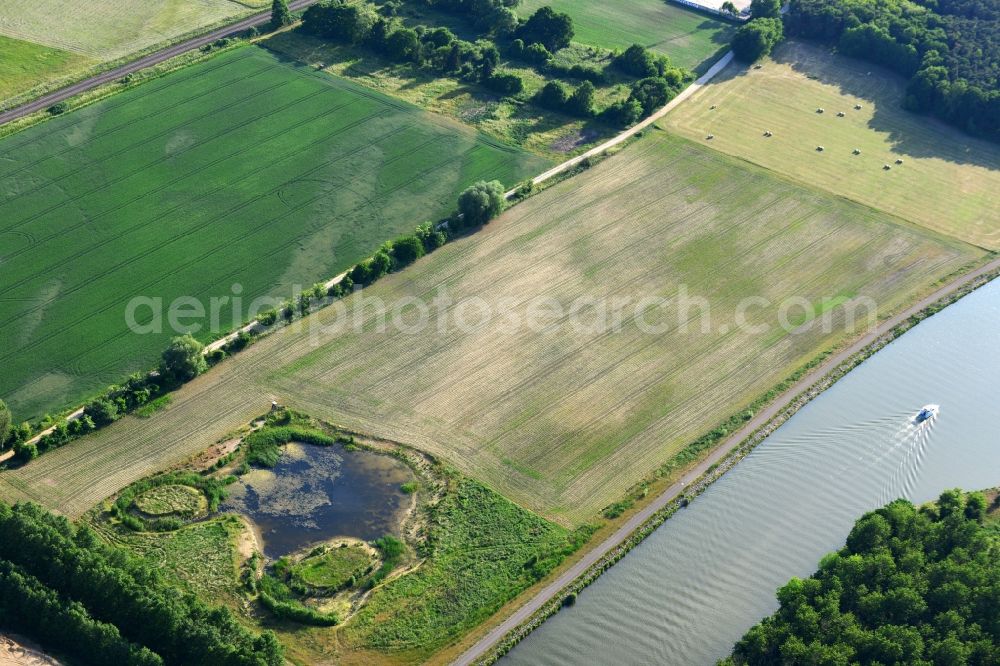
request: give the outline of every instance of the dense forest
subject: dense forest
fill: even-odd
[[[87,526],[78,527],[31,504],[7,505],[0,503],[0,628],[23,634],[49,649],[62,652],[80,664],[120,664],[124,666],[155,666],[162,664],[228,666],[278,666],[283,663],[281,646],[270,632],[258,635],[246,630],[227,608],[212,608],[167,583],[154,568],[122,550],[105,545]]]
[[[888,67],[910,79],[905,104],[910,110],[929,113],[978,136],[1000,141],[1000,0],[892,0],[791,0],[785,24],[787,34],[836,44],[840,52]]]
[[[1000,663],[1000,539],[994,523],[984,524],[988,504],[982,493],[963,494],[956,490],[943,493],[937,504],[918,509],[903,499],[862,517],[853,528],[843,549],[824,558],[817,573],[807,580],[793,579],[778,591],[779,611],[751,629],[736,646],[728,664],[842,664],[983,665]]]

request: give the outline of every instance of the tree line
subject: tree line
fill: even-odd
[[[575,32],[571,16],[544,5],[523,21],[515,12],[516,0],[427,0],[427,4],[440,10],[462,15],[483,33],[474,43],[459,39],[447,27],[407,26],[393,18],[396,5],[390,2],[379,9],[369,3],[344,0],[329,0],[310,7],[303,15],[303,30],[312,35],[370,49],[396,62],[406,62],[469,82],[480,84],[505,96],[516,96],[524,90],[524,82],[516,73],[499,69],[502,55],[531,65],[541,73],[560,79],[583,82],[570,91],[562,81],[551,81],[531,99],[541,107],[581,118],[596,118],[615,126],[629,126],[669,101],[690,78],[686,71],[670,66],[667,57],[653,54],[640,45],[634,45],[613,60],[612,68],[640,79],[632,84],[628,99],[616,102],[598,113],[594,107],[596,84],[606,83],[609,75],[601,69],[581,64],[567,65],[556,63],[553,54],[569,45]]]
[[[283,650],[272,632],[256,634],[245,628],[227,607],[212,607],[170,585],[154,567],[122,550],[106,545],[86,526],[73,524],[32,504],[0,505],[0,609],[0,627],[21,631],[44,646],[65,650],[83,663],[170,664],[217,666],[280,666],[283,662]]]
[[[784,27],[790,35],[837,45],[839,52],[889,68],[909,79],[904,105],[909,110],[931,114],[972,134],[1000,141],[1000,2],[996,0],[918,0],[917,4],[904,0],[792,0]]]
[[[848,537],[844,548],[823,558],[817,572],[807,580],[794,578],[777,592],[780,609],[750,630],[737,644],[727,664],[833,664],[984,665],[1000,663],[1000,546],[997,531],[984,523],[988,503],[981,493],[964,494],[956,490],[944,492],[935,505],[918,508],[900,499],[859,519]]]

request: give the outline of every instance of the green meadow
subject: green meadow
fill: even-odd
[[[219,322],[233,326],[232,299],[238,295],[246,303],[263,294],[289,298],[294,284],[308,285],[341,272],[387,240],[450,212],[459,192],[477,179],[498,179],[509,185],[544,169],[549,162],[398,100],[294,62],[258,47],[242,47],[0,141],[0,366],[0,392],[20,421],[72,406],[131,372],[151,367],[173,333],[137,335],[126,326],[125,309],[132,297],[161,298],[165,309],[176,297],[191,296],[206,304],[211,296],[231,298],[220,310]],[[137,320],[152,323],[151,308],[142,308]]]
[[[726,50],[735,27],[731,24],[663,0],[536,0],[523,0],[516,11],[526,17],[544,5],[569,14],[574,20],[575,33],[574,42],[611,49],[624,49],[635,42],[669,56],[673,64],[698,72],[707,69],[717,57]]]

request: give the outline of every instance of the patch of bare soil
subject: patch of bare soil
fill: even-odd
[[[4,635],[0,635],[0,666],[61,666],[62,663],[46,654],[36,645],[22,638]]]
[[[214,444],[208,449],[194,457],[187,466],[194,471],[204,471],[210,469],[215,465],[217,461],[236,450],[241,440],[237,437],[218,443]]]
[[[551,144],[551,149],[556,152],[564,153],[568,153],[594,142],[600,137],[600,133],[593,129],[585,128],[577,132],[573,132],[559,138]]]

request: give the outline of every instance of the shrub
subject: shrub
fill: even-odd
[[[541,66],[546,64],[552,59],[552,54],[541,43],[532,43],[523,50],[523,59],[532,64]]]
[[[7,442],[11,430],[12,416],[8,407],[4,401],[0,399],[0,448],[2,450]]]
[[[15,444],[13,449],[15,454],[15,459],[21,463],[26,463],[37,458],[39,454],[38,446],[34,443],[20,442]]]
[[[425,249],[422,241],[415,236],[405,236],[394,241],[392,245],[392,256],[395,268],[398,269],[410,265],[425,254]]]
[[[614,66],[625,73],[640,78],[662,76],[668,66],[668,62],[665,57],[655,55],[644,47],[638,44],[634,44],[614,59]]]
[[[47,108],[48,113],[54,116],[63,114],[69,110],[69,106],[67,102],[63,101],[51,106]]]
[[[600,115],[601,119],[608,124],[613,126],[626,127],[630,126],[637,122],[642,116],[643,112],[643,107],[637,100],[630,98],[626,100],[620,100],[607,107]]]
[[[566,111],[571,114],[582,117],[589,117],[593,115],[593,108],[595,93],[595,86],[590,82],[585,80],[574,92],[568,99],[566,103]]]
[[[277,321],[278,313],[276,309],[270,309],[258,314],[257,320],[264,326],[271,326]]]
[[[495,73],[482,82],[486,87],[499,93],[505,96],[512,96],[518,94],[523,91],[524,85],[521,77],[513,73]]]
[[[506,203],[503,186],[499,181],[494,180],[489,182],[479,181],[463,191],[458,200],[459,211],[462,215],[462,224],[466,228],[485,224],[502,212]]]
[[[674,94],[666,80],[658,77],[650,77],[638,81],[633,85],[630,98],[640,104],[643,116],[647,116],[666,104]]]
[[[339,618],[332,614],[324,614],[306,607],[299,603],[288,601],[279,601],[266,592],[261,591],[259,597],[261,604],[276,616],[284,619],[313,626],[336,626],[339,622]]]
[[[564,85],[556,81],[550,81],[537,93],[534,99],[536,104],[546,109],[558,111],[564,111],[566,107],[569,95]]]
[[[117,420],[120,416],[118,407],[112,402],[106,399],[102,398],[94,401],[85,407],[84,413],[91,418],[94,424],[98,427],[103,427]]]
[[[160,371],[164,377],[178,383],[183,383],[195,378],[207,369],[207,364],[202,353],[203,345],[188,334],[180,337],[175,337],[168,348],[163,352]]]

